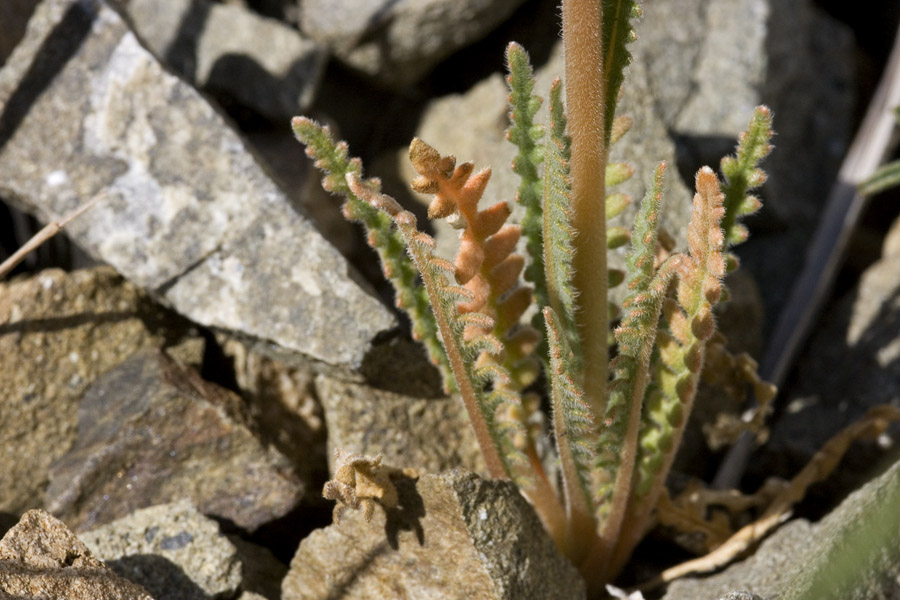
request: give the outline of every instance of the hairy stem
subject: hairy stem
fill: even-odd
[[[502,457],[496,440],[485,418],[478,400],[477,393],[470,376],[468,364],[456,342],[457,338],[449,321],[447,312],[440,308],[438,301],[442,296],[440,282],[428,263],[428,258],[422,244],[418,241],[421,237],[416,227],[414,216],[400,207],[393,198],[368,188],[364,184],[355,173],[348,173],[346,179],[351,191],[374,207],[384,211],[391,216],[406,241],[410,255],[420,275],[434,307],[434,314],[460,394],[466,409],[489,474],[492,478],[507,479],[511,476],[507,464]]]
[[[564,0],[562,4],[563,30],[565,49],[566,100],[571,148],[570,170],[572,195],[572,224],[575,231],[573,265],[577,303],[576,322],[584,360],[584,379],[582,384],[586,399],[598,421],[604,410],[606,394],[608,351],[607,250],[605,212],[605,170],[607,159],[604,118],[604,93],[601,0]]]
[[[566,512],[561,503],[554,487],[548,479],[534,445],[529,443],[525,451],[530,466],[535,475],[530,485],[521,489],[533,506],[540,520],[559,551],[568,555],[569,547],[567,530],[569,526]]]
[[[547,330],[551,369],[550,374],[554,429],[560,462],[568,523],[566,534],[566,554],[576,564],[580,563],[594,541],[595,522],[593,515],[593,478],[591,472],[595,458],[594,449],[584,442],[595,430],[595,424],[580,391],[567,370],[566,364],[572,360],[572,353],[561,331],[563,325],[551,307],[545,307],[543,312]]]

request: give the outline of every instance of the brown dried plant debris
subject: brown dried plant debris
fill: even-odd
[[[689,551],[699,555],[707,554],[726,542],[740,526],[749,522],[751,511],[765,510],[787,486],[789,482],[773,477],[768,479],[756,493],[749,495],[733,490],[706,488],[704,483],[698,480],[691,481],[682,492],[672,499],[665,490],[661,495],[656,507],[656,519],[659,524],[671,528],[678,533],[674,541]]]
[[[382,454],[374,457],[337,449],[335,453],[335,473],[333,478],[324,484],[323,495],[326,499],[337,501],[333,516],[335,523],[340,523],[342,515],[347,508],[357,510],[362,508],[366,523],[373,518],[376,501],[386,509],[396,508],[399,502],[398,493],[391,479],[392,475],[404,474],[415,476],[410,473],[382,465]]]
[[[900,422],[900,407],[889,405],[880,405],[872,408],[860,419],[846,427],[829,439],[802,470],[777,493],[761,517],[755,521],[741,528],[709,554],[683,563],[665,570],[652,580],[640,586],[640,589],[650,589],[688,575],[713,571],[728,564],[760,541],[780,524],[790,517],[793,505],[802,500],[811,485],[828,477],[854,441],[875,439],[885,431],[890,423]]]
[[[734,355],[726,349],[727,340],[720,332],[716,332],[710,340],[705,358],[706,364],[702,377],[704,382],[713,386],[731,398],[735,405],[746,405],[748,400],[747,388],[751,388],[756,401],[756,407],[746,415],[739,415],[720,413],[715,423],[704,424],[703,431],[710,449],[716,451],[727,445],[734,444],[744,431],[748,431],[756,437],[757,443],[762,444],[768,439],[768,433],[765,422],[772,409],[771,405],[777,390],[774,385],[761,379],[758,374],[758,366],[755,360],[746,353]]]

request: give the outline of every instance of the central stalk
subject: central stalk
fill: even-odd
[[[582,384],[586,399],[594,411],[595,422],[601,423],[606,400],[608,349],[607,249],[605,205],[605,172],[608,153],[605,143],[605,82],[603,71],[602,15],[601,0],[563,0],[562,6],[568,134],[571,139],[570,169],[572,200],[572,224],[574,231],[573,283],[576,290],[576,322],[584,359],[584,379]]]

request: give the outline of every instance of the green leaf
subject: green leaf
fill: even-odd
[[[431,360],[442,373],[445,389],[453,392],[455,384],[446,354],[438,336],[438,331],[427,294],[418,281],[418,271],[406,251],[406,244],[402,237],[393,227],[390,217],[362,200],[351,191],[346,181],[347,175],[361,176],[362,170],[361,160],[349,158],[347,143],[341,142],[335,143],[329,129],[306,117],[297,117],[292,120],[292,126],[297,139],[306,146],[306,154],[315,161],[315,166],[324,172],[323,187],[332,193],[344,196],[346,200],[343,210],[348,219],[361,223],[365,229],[369,243],[378,253],[385,276],[395,289],[397,305],[410,316],[413,336],[424,344]],[[375,185],[374,181],[368,181],[368,185]]]
[[[605,79],[605,127],[607,147],[610,145],[614,126],[615,113],[620,89],[624,80],[624,70],[630,63],[632,57],[626,46],[637,38],[630,20],[641,17],[641,7],[633,0],[602,0],[603,18],[602,28],[604,61],[603,68]]]
[[[590,407],[584,400],[584,394],[576,382],[578,367],[573,363],[574,356],[562,329],[562,324],[551,307],[544,307],[544,317],[547,327],[547,336],[550,353],[550,374],[554,429],[562,470],[565,494],[570,513],[574,511],[589,517],[593,513],[594,499],[593,467],[595,460],[596,428]]]
[[[626,181],[632,177],[635,171],[633,166],[623,162],[611,162],[606,165],[605,184],[608,187],[618,185]]]
[[[631,202],[631,197],[626,194],[620,193],[607,195],[606,202],[606,216],[607,220],[612,219],[621,214]]]
[[[541,199],[543,184],[537,170],[543,161],[541,145],[544,135],[544,128],[534,123],[534,117],[541,104],[541,99],[533,94],[534,82],[533,71],[526,51],[515,42],[507,45],[506,58],[508,72],[507,81],[510,93],[508,97],[510,126],[507,132],[507,139],[519,148],[512,164],[513,171],[519,175],[520,181],[516,196],[517,202],[525,207],[525,214],[521,223],[522,233],[526,240],[526,247],[531,259],[524,272],[525,279],[533,283],[535,296],[539,305],[548,305],[547,287],[543,265],[542,210]]]
[[[634,484],[627,502],[631,509],[617,544],[616,555],[620,557],[629,555],[642,536],[662,489],[681,439],[695,397],[707,342],[714,332],[713,307],[720,301],[725,265],[723,251],[725,243],[720,224],[724,213],[723,198],[716,175],[706,166],[697,173],[692,215],[688,230],[689,256],[675,254],[667,261],[675,261],[678,274],[677,302],[667,297],[660,307],[663,312],[663,326],[656,334],[656,352],[645,357],[650,363],[652,386],[648,386],[644,413],[641,419]]]
[[[628,243],[630,239],[630,233],[625,227],[610,227],[607,232],[607,247],[610,249],[614,249],[622,246]]]
[[[895,161],[884,165],[878,169],[875,173],[860,184],[858,188],[859,193],[864,196],[870,196],[892,187],[900,186],[900,161]]]
[[[649,379],[649,365],[662,305],[677,262],[670,259],[660,267],[658,271],[654,269],[665,163],[661,163],[656,170],[653,182],[648,190],[635,219],[632,237],[632,250],[626,260],[627,286],[629,293],[622,305],[624,316],[615,333],[619,353],[609,366],[614,375],[604,418],[605,427],[599,435],[597,468],[602,473],[599,480],[604,482],[598,491],[598,516],[604,520],[604,536],[615,539],[624,516],[630,491],[643,398]]]
[[[747,238],[746,230],[737,224],[738,217],[753,214],[762,206],[758,198],[748,195],[748,192],[764,183],[766,175],[757,165],[771,152],[772,122],[771,110],[764,106],[759,106],[755,110],[747,130],[741,133],[735,155],[723,158],[720,168],[725,180],[722,186],[725,213],[721,225],[726,240],[729,246],[741,243]]]
[[[544,263],[547,274],[548,302],[562,323],[562,329],[568,337],[567,343],[573,354],[573,364],[581,365],[581,352],[575,324],[575,295],[572,283],[573,273],[572,259],[574,255],[570,181],[569,173],[570,139],[565,133],[566,127],[562,96],[562,86],[558,78],[552,83],[550,95],[550,128],[545,151],[546,162],[544,180]]]

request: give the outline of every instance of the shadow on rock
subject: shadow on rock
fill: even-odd
[[[143,554],[135,554],[107,562],[108,566],[117,574],[144,587],[152,595],[155,600],[206,600],[213,597],[208,595],[187,576],[183,569],[168,559],[159,555]]]
[[[420,546],[424,546],[425,542],[424,530],[420,521],[426,514],[424,503],[421,496],[416,489],[416,479],[403,476],[392,479],[397,489],[399,497],[399,506],[395,508],[385,509],[386,516],[385,531],[388,543],[393,550],[399,550],[399,532],[404,531],[413,531]]]

